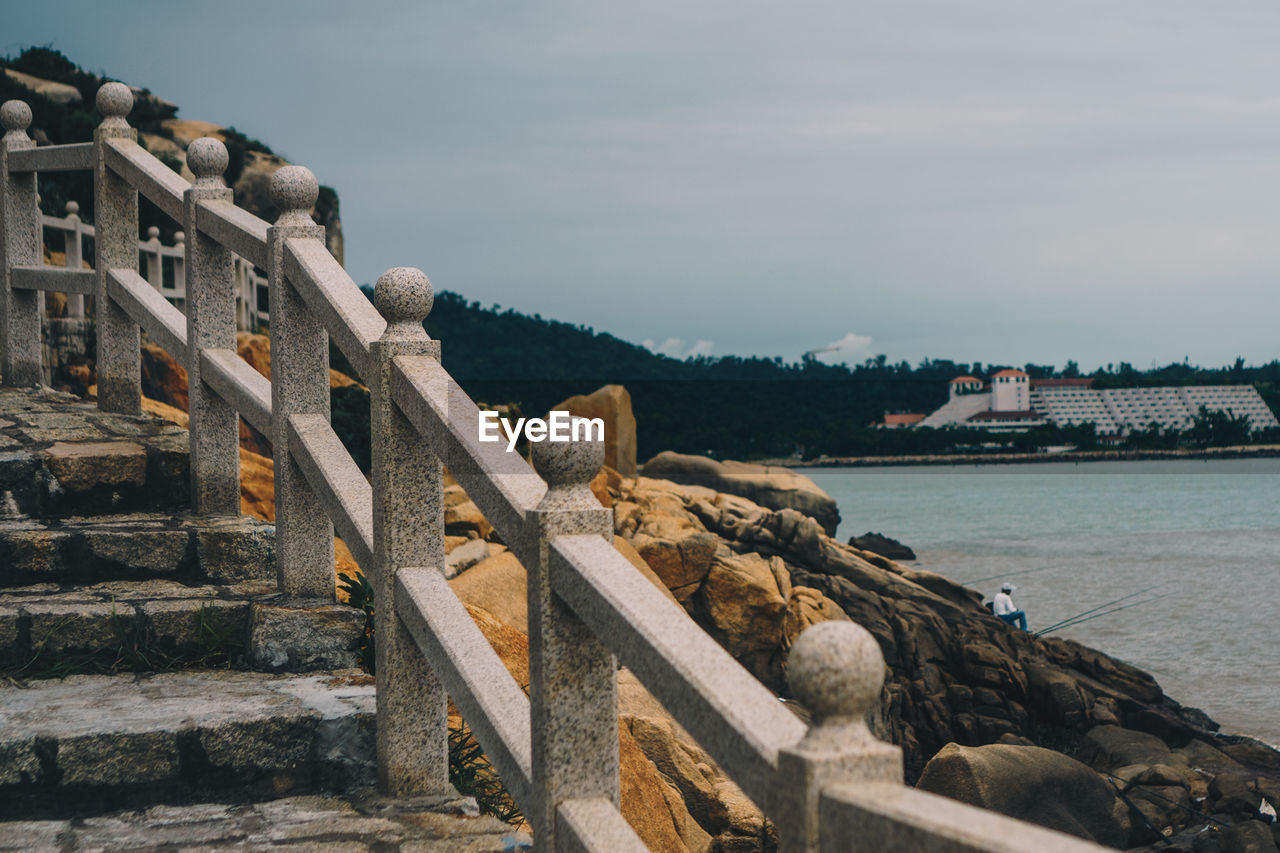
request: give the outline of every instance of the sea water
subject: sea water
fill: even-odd
[[[875,530],[914,548],[919,560],[909,565],[938,572],[980,590],[989,601],[1005,580],[1017,585],[1014,602],[1027,613],[1031,630],[1043,628],[1133,592],[1137,594],[1112,606],[1136,605],[1056,632],[1127,661],[1151,673],[1174,700],[1203,709],[1227,730],[1280,745],[1280,459],[1245,459],[860,468],[819,468],[802,470],[838,502],[842,516],[840,541]]]

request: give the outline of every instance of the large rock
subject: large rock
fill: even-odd
[[[869,532],[859,537],[852,537],[848,544],[862,551],[869,551],[892,560],[908,560],[915,561],[917,557],[911,548],[896,540],[877,532]]]
[[[780,558],[767,559],[755,553],[715,558],[699,593],[700,600],[712,627],[712,633],[733,656],[740,657],[753,653],[770,653],[783,641],[789,587],[784,591],[780,585],[780,579],[787,576],[785,566]]]
[[[1111,725],[1093,727],[1086,735],[1079,751],[1081,759],[1097,769],[1110,770],[1132,765],[1154,765],[1161,764],[1186,766],[1189,762],[1185,755],[1172,753],[1169,747],[1156,736]]]
[[[697,590],[710,569],[719,545],[718,538],[702,529],[686,518],[663,515],[650,515],[631,538],[631,544],[644,561],[678,600],[685,601]]]
[[[605,464],[625,477],[635,477],[637,470],[637,456],[636,423],[629,393],[623,385],[605,385],[589,395],[576,395],[552,407],[552,410],[567,411],[576,416],[603,419],[605,432]]]
[[[1126,806],[1103,779],[1087,766],[1058,752],[1038,747],[998,744],[976,747],[963,747],[953,743],[946,746],[926,765],[917,786],[921,789],[1110,846],[1121,847],[1128,841],[1131,827]]]
[[[145,342],[141,348],[141,375],[142,391],[145,396],[186,412],[189,408],[188,397],[188,377],[186,369],[181,365],[166,351],[155,343]]]
[[[512,551],[502,550],[475,563],[449,580],[450,585],[456,595],[468,606],[486,610],[503,622],[523,632],[528,631],[527,598],[527,571]],[[615,536],[615,545],[648,581],[674,601],[674,597],[625,540]]]
[[[238,332],[236,338],[238,355],[265,377],[271,379],[271,370],[270,339],[265,335],[247,332]],[[330,367],[329,371],[330,389],[360,384],[356,380]]]
[[[627,726],[619,725],[621,812],[648,849],[665,853],[706,853],[707,846],[698,827],[679,793],[640,748]],[[519,686],[527,690],[529,679],[527,635],[480,607],[468,602],[467,611]],[[456,582],[477,570],[472,569],[452,581],[457,590]]]
[[[267,521],[275,521],[274,488],[274,464],[272,459],[240,448],[241,513]]]
[[[762,506],[777,510],[788,508],[797,510],[817,520],[828,535],[834,535],[840,520],[839,511],[835,501],[809,478],[782,467],[765,466],[729,460],[722,462],[705,457],[669,452],[659,454],[644,464],[643,470],[645,477],[665,479],[678,483],[702,486],[722,492],[747,498]]]
[[[512,552],[506,551],[481,561],[449,581],[451,588],[464,604],[490,612],[502,622],[524,633],[528,633],[527,598],[527,575],[524,567]]]

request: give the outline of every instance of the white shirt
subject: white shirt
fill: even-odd
[[[1007,593],[1002,591],[994,597],[993,608],[995,615],[1007,615],[1016,612],[1017,609],[1012,601],[1011,596]]]

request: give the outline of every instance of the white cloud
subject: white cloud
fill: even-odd
[[[699,339],[685,354],[684,358],[691,358],[699,356],[710,356],[713,348],[713,342],[705,339]]]
[[[814,351],[815,356],[822,361],[833,364],[842,362],[852,364],[860,362],[870,355],[872,337],[851,332],[826,347]]]
[[[687,349],[682,338],[669,337],[660,344],[656,344],[653,339],[645,339],[641,345],[655,353],[682,360],[700,356],[709,356],[712,352],[714,344],[711,340],[700,339]]]

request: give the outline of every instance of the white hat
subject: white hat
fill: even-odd
[[[1009,583],[1004,583],[1001,588],[1001,592],[1011,592],[1015,591],[1017,587]]]

